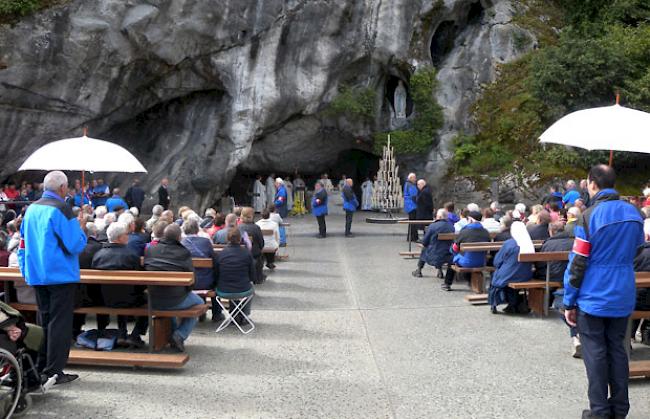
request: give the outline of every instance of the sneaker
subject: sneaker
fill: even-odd
[[[273,270],[277,267],[276,266],[275,264],[269,264],[271,265],[266,265],[268,269]]]
[[[412,272],[412,276],[419,278],[421,278],[423,277],[422,273],[420,269],[416,269],[416,270]]]
[[[591,412],[591,410],[583,410],[581,418],[584,419],[609,419],[611,415],[597,415]]]
[[[68,374],[62,373],[57,377],[55,385],[65,384],[73,381],[79,378],[80,377],[76,374]]]
[[[517,309],[514,307],[510,305],[507,305],[503,310],[504,313],[509,314],[513,314],[517,313]]]
[[[344,235],[346,236],[344,237],[348,238],[352,238],[355,236],[351,233],[348,233]]]
[[[578,337],[576,336],[572,338],[573,348],[572,358],[582,358],[581,349],[581,343]]]
[[[490,309],[492,314],[498,314],[497,307],[495,306],[491,306],[491,308]]]
[[[170,345],[174,348],[178,350],[180,352],[185,352],[185,349],[183,340],[177,333],[173,333],[170,340]]]
[[[128,342],[130,347],[138,349],[144,348],[146,345],[139,335],[132,335],[128,337],[126,341]]]
[[[451,286],[446,284],[442,284],[441,287],[442,290],[447,291],[451,291]]]

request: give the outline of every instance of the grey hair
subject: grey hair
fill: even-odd
[[[116,214],[113,212],[109,212],[104,216],[104,220],[107,225],[116,221]]]
[[[95,210],[95,214],[97,217],[98,218],[103,218],[107,213],[107,209],[106,207],[102,205],[103,206],[98,206]]]
[[[207,208],[204,213],[205,217],[211,217],[215,218],[216,216],[216,210],[213,208]]]
[[[123,235],[128,234],[129,230],[128,225],[122,222],[118,221],[119,222],[114,222],[109,225],[107,229],[107,233],[108,239],[110,243],[114,243]]]
[[[86,232],[88,237],[96,237],[98,232],[96,225],[92,222],[87,222],[85,228],[86,228]]]
[[[231,213],[226,216],[225,223],[226,226],[231,227],[235,226],[238,218],[237,215]]]
[[[135,218],[132,214],[128,212],[124,212],[119,216],[118,221],[118,222],[126,224],[128,226],[134,223],[135,222]]]
[[[45,177],[43,183],[44,189],[48,191],[55,192],[62,186],[68,184],[68,179],[66,175],[61,171],[50,171]]]
[[[127,211],[130,212],[134,217],[138,217],[139,215],[139,211],[137,207],[132,207]]]
[[[195,218],[191,217],[184,222],[182,226],[183,233],[186,235],[193,235],[198,234],[199,230],[199,224]]]
[[[576,182],[573,180],[568,180],[567,182],[567,186],[570,187],[574,187],[576,186]]]
[[[164,208],[162,205],[157,204],[153,206],[152,213],[152,214],[156,216],[160,216],[164,210]]]
[[[437,219],[441,219],[443,220],[448,218],[448,212],[446,209],[442,208],[441,208],[437,210],[436,217]]]

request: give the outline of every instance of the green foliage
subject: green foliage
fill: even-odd
[[[437,87],[436,72],[434,68],[425,68],[414,73],[410,80],[410,91],[414,106],[415,115],[411,117],[411,128],[391,132],[391,143],[394,147],[397,154],[414,153],[420,153],[425,152],[431,147],[439,129],[443,123],[442,109],[434,98],[434,93]],[[387,133],[375,133],[374,151],[379,155],[387,141]]]
[[[41,0],[0,0],[0,15],[18,15],[23,16],[32,12],[36,10],[40,6]]]
[[[363,120],[372,120],[375,116],[375,91],[369,87],[364,88],[354,87],[348,85],[344,85],[339,88],[339,93],[331,102],[325,112],[331,116],[345,116]]]
[[[519,175],[537,175],[543,180],[555,177],[575,177],[596,163],[607,162],[608,152],[588,152],[579,149],[571,150],[557,146],[541,147],[538,142],[539,135],[556,120],[567,113],[584,108],[613,104],[616,91],[621,90],[623,104],[650,111],[650,4],[644,0],[587,0],[583,1],[557,0],[565,9],[567,25],[555,42],[540,43],[542,48],[499,68],[500,78],[486,88],[474,107],[473,112],[478,134],[472,136],[460,135],[456,139],[453,172],[479,180],[485,175],[496,176],[508,173]],[[646,156],[632,153],[615,153],[615,166],[621,171],[633,168],[636,172],[650,169]],[[529,13],[539,1],[527,0]],[[528,15],[517,22],[534,22],[533,16]]]

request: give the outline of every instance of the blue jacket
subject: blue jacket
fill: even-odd
[[[632,205],[620,200],[616,190],[606,189],[599,192],[593,199],[591,205],[579,218],[574,229],[575,239],[573,249],[569,257],[569,264],[564,277],[564,306],[568,308],[577,308],[591,315],[602,317],[627,317],[635,308],[635,279],[633,262],[639,248],[644,243],[643,220],[638,210]]]
[[[406,181],[404,185],[403,197],[404,201],[404,210],[407,214],[411,212],[416,210],[417,207],[416,202],[418,191],[417,186],[409,181]]]
[[[81,191],[74,196],[74,206],[78,207],[82,207],[81,200],[82,200]],[[83,205],[89,204],[90,203],[90,199],[88,194],[87,191],[84,195],[83,200]]]
[[[575,202],[581,196],[580,192],[574,189],[570,189],[572,190],[567,191],[563,197],[562,201],[563,201],[564,206],[572,206]]]
[[[181,244],[191,253],[192,257],[199,258],[208,258],[213,259],[213,267],[214,265],[215,256],[212,244],[209,239],[195,235],[191,235],[182,239]],[[213,268],[195,268],[195,278],[194,289],[201,290],[210,289],[214,289],[215,279],[215,274]]]
[[[437,235],[441,233],[454,233],[454,227],[446,220],[436,220],[431,224],[430,224],[427,230],[422,243],[425,247],[421,254],[420,259],[424,261],[429,265],[440,268],[443,264],[452,262],[452,256],[449,249],[452,244],[453,240],[438,240]]]
[[[109,213],[110,212],[114,212],[115,208],[119,206],[126,210],[129,209],[128,204],[118,195],[113,195],[112,197],[107,200],[105,205]]]
[[[320,216],[328,215],[328,195],[326,190],[323,188],[314,194],[311,201],[312,211],[313,216],[317,217]]]
[[[94,193],[108,194],[110,193],[110,189],[108,185],[98,185],[97,187],[93,188],[91,188],[88,192],[92,195],[96,194]],[[92,200],[92,205],[96,208],[97,206],[106,205],[106,203],[108,199],[107,197],[93,197]]]
[[[143,257],[144,256],[146,244],[148,243],[147,236],[143,233],[134,233],[129,233],[129,238],[127,246],[131,251],[139,257]]]
[[[287,193],[286,189],[284,185],[280,185],[280,186],[277,190],[274,201],[274,204],[280,216],[284,219],[288,215],[287,200]]]
[[[460,221],[460,217],[455,213],[451,212],[449,213],[448,214],[448,221],[451,225],[453,227],[456,222]]]
[[[455,243],[452,246],[452,252],[454,253],[453,262],[459,266],[471,268],[476,267],[481,267],[485,266],[487,252],[470,252],[460,253],[460,246],[462,243],[489,242],[490,238],[489,233],[483,227],[480,222],[474,222],[463,227],[459,233]]]
[[[359,206],[359,204],[356,195],[350,186],[346,184],[343,189],[342,192],[343,205],[343,209],[348,212],[355,212]]]
[[[29,206],[21,226],[21,236],[22,240],[18,254],[20,269],[28,285],[52,285],[79,282],[79,260],[78,256],[85,248],[87,239],[71,210],[59,196],[46,190],[41,199]]]
[[[496,288],[505,288],[509,283],[526,282],[532,278],[532,263],[522,263],[518,262],[518,256],[521,249],[513,238],[505,241],[502,247],[497,253],[494,260],[494,266],[496,269],[492,277],[491,285]]]

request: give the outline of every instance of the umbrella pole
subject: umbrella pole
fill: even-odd
[[[610,150],[609,162],[609,166],[611,167],[613,163],[613,150]]]
[[[85,189],[85,170],[82,170],[81,181],[81,192],[80,203],[82,209],[84,205]],[[83,128],[83,133],[84,137],[87,137],[88,130],[87,126]]]

